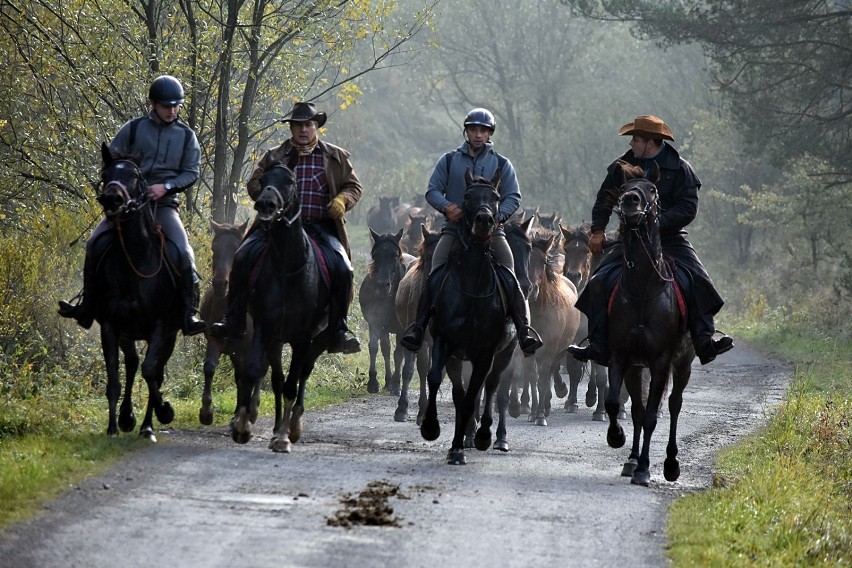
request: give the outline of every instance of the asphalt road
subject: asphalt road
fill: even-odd
[[[592,410],[582,406],[578,414],[566,414],[557,398],[547,427],[534,426],[523,417],[509,420],[510,453],[468,451],[467,466],[450,466],[444,462],[452,430],[452,406],[448,390],[438,402],[443,434],[434,442],[424,442],[414,422],[394,423],[395,399],[386,395],[360,396],[341,406],[304,414],[305,432],[290,454],[276,454],[267,449],[272,420],[259,420],[255,436],[246,446],[233,443],[226,428],[216,427],[158,432],[159,442],[129,457],[110,472],[70,488],[34,519],[0,532],[0,566],[21,568],[122,567],[301,567],[580,566],[666,566],[666,510],[676,496],[708,488],[712,483],[714,453],[759,426],[784,395],[792,374],[790,369],[741,346],[706,367],[695,366],[679,423],[681,478],[672,484],[661,476],[669,421],[660,422],[651,445],[651,487],[634,486],[619,474],[629,448],[610,449],[605,442],[606,423],[591,421]]]

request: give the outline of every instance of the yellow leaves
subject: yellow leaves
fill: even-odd
[[[359,87],[353,81],[343,86],[337,94],[337,96],[341,101],[339,108],[342,110],[346,110],[351,105],[356,103],[358,99],[363,93]]]

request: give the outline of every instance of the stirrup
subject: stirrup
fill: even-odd
[[[425,334],[425,327],[417,322],[413,322],[406,330],[400,341],[404,348],[410,351],[416,352],[419,351],[422,346]]]
[[[534,355],[535,351],[543,346],[543,342],[537,331],[530,326],[526,326],[527,336],[522,340],[519,339],[519,345],[526,358],[527,357]]]

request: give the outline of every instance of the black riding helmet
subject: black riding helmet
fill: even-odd
[[[168,75],[161,75],[152,82],[149,91],[149,99],[164,105],[170,105],[183,104],[185,99],[183,87],[179,80],[172,76]]]
[[[493,133],[496,127],[496,122],[493,114],[488,110],[484,108],[475,108],[470,111],[465,118],[464,125],[466,127],[470,125],[480,125],[489,128]]]

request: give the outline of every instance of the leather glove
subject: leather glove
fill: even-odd
[[[606,242],[606,236],[604,230],[598,230],[593,232],[590,238],[589,243],[589,247],[590,251],[594,254],[599,254],[603,251],[603,247]]]
[[[458,223],[462,222],[463,218],[463,213],[460,207],[456,203],[451,202],[446,206],[444,210],[444,214],[450,222]]]
[[[332,199],[328,206],[328,210],[330,217],[334,220],[340,220],[344,215],[346,211],[346,201],[344,195],[338,195]]]

